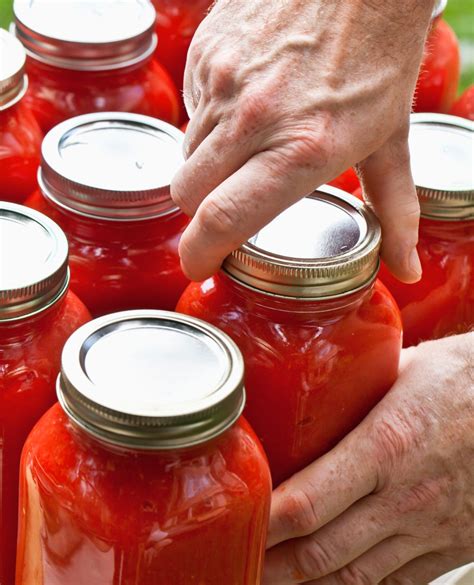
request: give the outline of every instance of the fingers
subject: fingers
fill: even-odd
[[[354,505],[340,516],[310,536],[290,540],[267,551],[265,574],[266,581],[273,584],[284,578],[290,583],[305,582],[306,579],[320,578],[346,566],[349,562],[358,557],[382,541],[396,533],[396,520],[387,508],[385,502],[377,496],[369,496]],[[299,580],[294,580],[297,575]]]
[[[397,136],[389,141],[380,149],[359,165],[364,191],[364,197],[368,201],[381,222],[383,235],[382,246],[382,256],[390,271],[403,282],[409,283],[418,281],[421,276],[421,267],[416,248],[418,237],[419,213],[419,203],[411,173],[408,146],[406,138]]]
[[[438,577],[460,566],[460,561],[441,554],[431,553],[419,557],[406,564],[398,570],[389,575],[387,578],[383,579],[381,585],[423,585],[427,584]]]
[[[284,162],[280,158],[279,154],[272,151],[265,151],[255,155],[207,196],[198,209],[194,217],[181,239],[179,251],[183,270],[187,276],[193,280],[203,280],[216,272],[224,258],[257,232],[263,226],[306,193],[306,188],[295,173],[290,175]]]
[[[252,146],[251,141],[244,143],[230,141],[225,124],[220,123],[213,129],[211,128],[212,122],[210,118],[204,121],[196,115],[192,118],[186,134],[185,151],[190,157],[173,179],[171,187],[171,195],[175,203],[190,217],[194,216],[205,197],[220,185],[247,162],[252,155]],[[204,135],[209,131],[209,135]]]
[[[369,440],[363,433],[353,432],[334,449],[280,486],[273,494],[267,549],[283,541],[312,534],[330,521],[335,519],[353,504],[373,491],[377,484],[377,472],[375,459],[370,456]]]
[[[385,578],[390,575],[409,562],[426,552],[425,546],[417,539],[407,536],[395,536],[385,540],[342,569],[332,574],[322,578],[305,582],[309,585],[345,585],[352,584],[377,585]],[[419,581],[416,585],[422,585]]]

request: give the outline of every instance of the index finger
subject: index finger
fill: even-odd
[[[378,477],[375,459],[370,456],[370,439],[360,432],[354,432],[349,435],[331,451],[300,472],[296,474],[276,489],[273,493],[267,549],[283,541],[309,535],[340,515],[353,504],[374,491],[377,487]]]

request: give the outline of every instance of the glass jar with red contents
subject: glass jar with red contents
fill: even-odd
[[[399,282],[382,266],[381,278],[392,293],[401,309],[404,328],[404,346],[415,345],[423,340],[439,338],[450,334],[468,331],[474,327],[474,198],[473,151],[474,123],[461,118],[439,114],[412,114],[411,119],[409,141],[412,172],[419,196],[421,211],[418,248],[423,274],[419,282],[409,285]]]
[[[171,125],[148,117],[133,114],[101,113],[81,116],[62,123],[49,132],[42,144],[42,163],[38,178],[40,190],[27,199],[26,204],[48,215],[62,227],[69,239],[70,250],[71,286],[85,302],[94,316],[122,310],[145,308],[172,310],[188,282],[181,270],[178,249],[179,239],[189,220],[172,202],[169,187],[173,175],[183,162],[182,151],[183,134]]]
[[[213,0],[152,0],[157,12],[156,30],[158,35],[158,42],[156,53],[159,60],[169,71],[178,89],[183,90],[183,80],[187,54],[193,35],[209,9],[213,5]]]
[[[72,292],[68,292],[68,242],[60,228],[45,216],[25,207],[11,203],[0,202],[0,584],[8,585],[14,584],[18,497],[18,476],[21,450],[28,434],[38,420],[55,401],[54,383],[60,368],[60,356],[64,343],[73,331],[91,318],[87,309]]]
[[[48,0],[15,0],[14,5],[16,35],[26,48],[27,56],[26,70],[29,77],[29,87],[25,99],[45,132],[64,120],[82,114],[100,111],[134,112],[152,116],[176,124],[179,116],[179,104],[177,91],[169,75],[153,57],[156,46],[155,24],[156,14],[151,3],[138,0],[112,2],[107,0],[56,2]]]
[[[25,104],[23,98],[26,91],[28,82],[24,70],[26,56],[22,46],[15,37],[0,28],[0,200],[20,203],[37,187],[36,176],[39,160],[41,143],[43,135],[36,120]]]
[[[131,311],[102,317],[79,329],[65,345],[58,387],[59,403],[44,416],[29,436],[22,457],[17,575],[17,584],[50,585],[54,583],[81,585],[159,585],[256,585],[261,579],[271,493],[271,481],[267,460],[254,432],[240,415],[244,406],[243,361],[239,350],[226,335],[204,322],[173,313],[158,311]]]
[[[229,334],[241,349],[246,363],[247,417],[260,438],[268,456],[274,482],[278,484],[313,461],[331,448],[360,421],[391,387],[397,375],[401,342],[401,321],[399,311],[390,293],[376,278],[379,263],[380,227],[373,213],[359,200],[332,187],[324,186],[285,211],[238,250],[227,258],[220,273],[202,283],[191,283],[179,301],[177,311],[208,320]]]
[[[438,0],[433,13],[431,29],[426,40],[423,60],[418,77],[413,108],[415,112],[434,112],[447,113],[455,102],[460,76],[460,54],[459,43],[455,33],[442,16],[448,0]]]

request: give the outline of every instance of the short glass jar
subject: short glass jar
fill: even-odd
[[[423,274],[419,282],[409,285],[400,282],[393,277],[383,265],[380,277],[392,293],[401,310],[404,329],[404,347],[415,345],[421,341],[469,331],[474,327],[474,185],[473,162],[474,123],[462,118],[438,114],[412,114],[411,119],[409,141],[412,173],[419,197],[421,213],[418,248]]]
[[[399,311],[390,293],[376,278],[379,264],[380,227],[373,213],[359,200],[333,187],[324,186],[285,211],[226,260],[220,273],[202,283],[190,283],[177,305],[177,311],[207,320],[220,328],[233,338],[243,353],[246,365],[247,417],[260,438],[268,456],[274,482],[278,484],[329,450],[361,421],[390,388],[397,376],[401,342],[401,321]]]
[[[270,472],[261,446],[247,422],[240,416],[245,402],[242,355],[226,335],[206,323],[173,313],[153,311],[131,311],[102,317],[81,328],[67,341],[62,358],[62,369],[57,388],[60,405],[53,407],[36,426],[25,445],[22,462],[20,523],[17,585],[29,584],[34,574],[34,584],[69,583],[76,585],[159,585],[256,585],[261,579],[271,492]]]
[[[70,248],[71,286],[84,301],[94,316],[122,310],[145,308],[172,310],[188,282],[181,269],[178,251],[179,239],[189,220],[175,205],[171,199],[169,185],[174,174],[183,162],[182,149],[183,134],[171,125],[151,118],[134,114],[102,113],[77,117],[62,123],[49,132],[42,145],[42,163],[38,178],[40,190],[26,200],[26,204],[48,215],[60,225],[68,237]]]
[[[13,29],[28,53],[26,68],[29,79],[29,87],[25,100],[45,133],[62,121],[81,114],[103,111],[133,112],[153,116],[177,125],[179,119],[179,98],[174,84],[166,71],[153,57],[157,41],[154,31],[156,14],[151,3],[138,0],[115,2],[108,0],[79,0],[72,2],[52,2],[48,0],[14,0],[15,24]]]
[[[67,263],[68,249],[66,238],[58,226],[42,214],[16,204],[0,202],[0,584],[7,585],[14,584],[18,498],[18,477],[21,451],[25,440],[36,422],[56,400],[53,386],[60,368],[60,356],[64,343],[73,331],[91,318],[83,303],[68,288],[69,279]]]
[[[37,188],[36,176],[43,134],[35,118],[26,106],[23,98],[27,89],[28,81],[24,71],[26,55],[21,43],[13,36],[0,28],[0,200],[20,203]]]

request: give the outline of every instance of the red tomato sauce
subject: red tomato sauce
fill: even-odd
[[[360,183],[356,173],[352,167],[351,167],[334,179],[328,183],[333,186],[349,193],[353,193],[360,187]]]
[[[440,338],[452,334],[467,332],[474,326],[474,221],[439,221],[422,218],[420,224],[418,250],[423,271],[422,279],[417,283],[409,285],[400,282],[391,275],[385,266],[382,266],[380,276],[393,295],[401,310],[404,333],[404,347],[416,345],[421,341]]]

